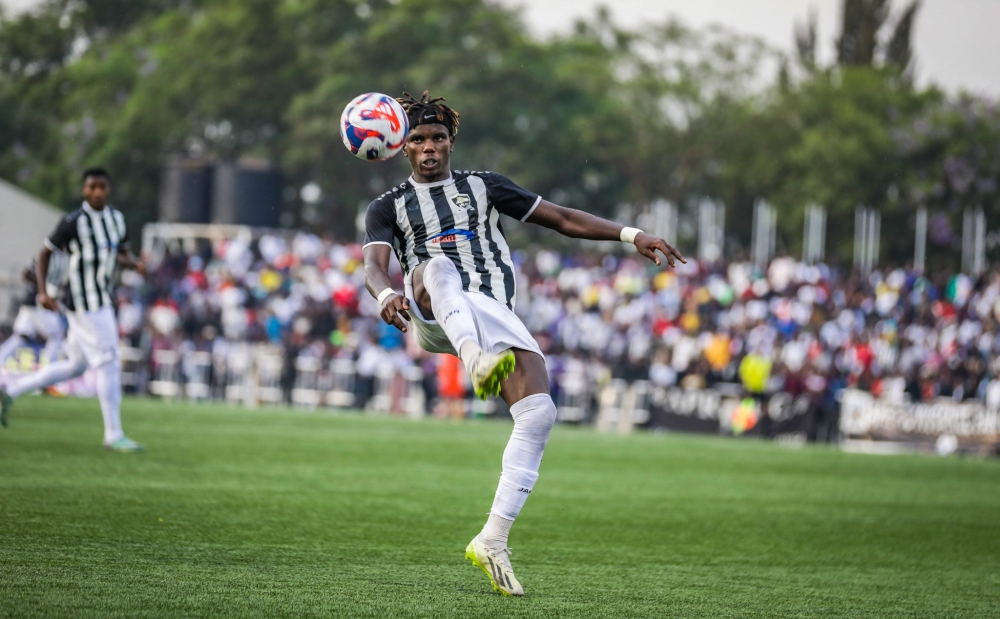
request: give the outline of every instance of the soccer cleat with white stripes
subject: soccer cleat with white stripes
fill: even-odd
[[[466,558],[470,560],[474,566],[483,570],[490,579],[494,589],[504,595],[513,596],[524,596],[524,589],[514,575],[509,559],[510,548],[495,549],[488,546],[478,534],[468,545],[466,549]]]
[[[515,357],[513,352],[509,349],[497,354],[482,353],[473,363],[470,373],[470,377],[475,393],[479,398],[484,400],[491,396],[499,395],[502,381],[506,379],[515,367]]]

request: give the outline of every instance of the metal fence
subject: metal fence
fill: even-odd
[[[212,400],[247,406],[272,405],[288,403],[301,408],[313,410],[322,408],[351,409],[361,406],[372,412],[399,413],[414,417],[425,416],[428,404],[423,385],[424,372],[416,365],[400,368],[390,365],[380,366],[372,377],[359,377],[356,361],[341,358],[329,360],[303,355],[296,358],[292,372],[286,372],[285,352],[277,346],[236,343],[217,351],[157,349],[148,354],[149,363],[143,363],[144,353],[138,348],[122,347],[123,386],[135,394],[146,394],[170,400],[206,401]]]
[[[421,367],[388,361],[378,365],[372,375],[360,373],[356,362],[349,358],[322,359],[305,353],[289,361],[282,346],[229,342],[210,351],[197,349],[188,342],[176,349],[155,347],[152,351],[121,345],[122,381],[125,392],[176,401],[214,401],[249,407],[288,404],[305,410],[364,410],[373,414],[397,414],[419,419],[432,411],[434,390]],[[647,380],[612,379],[597,383],[584,371],[567,371],[553,377],[558,422],[591,425],[603,432],[627,432],[643,427],[729,433],[732,426],[728,418],[741,397],[739,385],[729,385],[729,389],[688,390],[655,385]],[[777,395],[769,399],[768,417],[778,424],[788,416],[801,417],[805,412]],[[465,414],[488,417],[505,409],[497,402],[468,399],[462,408]],[[17,373],[28,371],[37,364],[37,351],[25,350],[18,356]]]
[[[387,362],[379,365],[371,376],[360,373],[356,362],[349,358],[324,359],[306,354],[298,356],[288,365],[283,347],[266,344],[228,343],[208,351],[183,344],[178,348],[155,348],[150,351],[124,344],[120,346],[123,390],[128,394],[157,397],[166,400],[195,402],[214,401],[249,407],[287,404],[306,410],[338,409],[347,410],[361,409],[376,414],[398,414],[418,419],[430,413],[436,396],[427,392],[428,382],[433,383],[420,366]],[[553,380],[559,422],[579,424],[592,423],[602,430],[625,431],[649,423],[652,388],[649,381],[641,380],[630,383],[617,379],[597,386],[584,372],[564,372]],[[15,355],[6,369],[7,373],[22,374],[37,367],[39,350],[28,346]],[[505,409],[501,402],[471,399],[465,401],[465,413],[488,418]],[[68,388],[67,395],[93,395]]]

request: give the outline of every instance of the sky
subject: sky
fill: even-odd
[[[917,19],[914,44],[917,61],[917,77],[920,84],[934,83],[952,92],[962,89],[995,97],[1000,96],[1000,37],[997,32],[1000,22],[1000,0],[923,0]],[[834,57],[834,41],[839,32],[841,0],[605,0],[617,22],[627,26],[660,20],[672,15],[693,26],[700,27],[715,23],[743,33],[761,37],[773,47],[790,53],[794,47],[794,26],[796,22],[805,22],[811,9],[817,12],[820,59],[828,61]],[[592,15],[601,0],[498,0],[505,5],[523,7],[529,25],[537,35],[544,36],[569,29],[576,18]],[[900,9],[909,3],[903,0],[896,0],[891,4]]]
[[[914,37],[918,82],[923,85],[934,83],[951,92],[961,89],[1000,98],[1000,37],[996,32],[1000,23],[1000,0],[923,0]],[[805,20],[812,8],[818,15],[821,59],[828,60],[833,57],[834,40],[839,30],[841,0],[605,0],[603,4],[610,6],[617,21],[628,27],[674,15],[689,24],[698,27],[716,23],[740,32],[761,37],[774,47],[789,52],[793,49],[793,24]],[[533,34],[544,36],[569,30],[575,19],[592,15],[602,0],[496,0],[505,5],[522,7]],[[9,9],[20,11],[37,4],[39,0],[0,0]],[[895,0],[894,5],[900,8],[907,3],[903,0]]]

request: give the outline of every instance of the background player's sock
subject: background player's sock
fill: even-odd
[[[556,408],[549,394],[535,394],[522,399],[511,406],[510,411],[514,421],[514,429],[503,455],[503,469],[489,518],[481,535],[490,545],[494,543],[491,538],[501,540],[505,547],[510,524],[518,515],[537,480],[543,453],[556,416]]]
[[[121,379],[119,362],[116,358],[115,361],[105,364],[98,368],[96,386],[105,427],[104,442],[108,444],[116,441],[124,436],[121,425],[120,416],[120,407],[122,398]]]
[[[14,352],[18,348],[22,346],[25,340],[21,336],[14,334],[4,342],[0,347],[0,365],[1,367]]]
[[[87,367],[86,362],[81,358],[72,358],[66,360],[48,364],[42,369],[10,383],[7,389],[8,394],[12,399],[16,399],[25,393],[29,393],[37,389],[41,389],[79,376],[85,372]]]
[[[468,369],[475,356],[480,352],[479,337],[472,311],[463,291],[461,276],[451,260],[441,255],[428,261],[423,273],[423,284],[431,298],[432,309],[435,319],[445,332],[453,346]]]

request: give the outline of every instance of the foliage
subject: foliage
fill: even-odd
[[[285,168],[292,223],[333,230],[342,238],[352,238],[357,210],[408,173],[403,159],[373,165],[353,159],[340,143],[338,121],[343,104],[361,91],[432,93],[446,97],[464,116],[453,163],[460,169],[496,169],[557,202],[611,216],[635,214],[659,197],[684,205],[704,195],[726,203],[730,244],[736,249],[749,243],[749,214],[755,199],[766,198],[779,209],[780,247],[796,253],[805,203],[817,202],[830,208],[829,244],[841,258],[850,254],[854,207],[861,203],[881,209],[888,225],[909,229],[916,204],[955,211],[974,203],[996,211],[995,188],[997,181],[996,103],[914,88],[910,37],[919,4],[913,2],[894,14],[887,0],[846,0],[836,65],[818,66],[815,19],[797,29],[797,64],[755,39],[717,28],[693,30],[674,20],[623,30],[602,10],[565,35],[542,41],[529,37],[518,13],[481,0],[47,0],[34,13],[0,18],[0,175],[68,209],[78,200],[78,173],[85,165],[104,164],[115,173],[115,199],[135,225],[155,219],[159,180],[166,157],[178,155],[224,161],[247,157],[276,161]],[[297,188],[315,181],[324,191],[318,204],[300,203]],[[902,261],[910,245],[899,241],[886,256]]]
[[[892,34],[887,37],[881,35],[883,30],[889,26],[891,15],[891,0],[844,0],[842,10],[842,20],[841,33],[837,41],[838,62],[845,66],[885,66],[904,73],[909,67],[912,56],[910,40],[914,21],[920,4],[919,0],[913,0],[901,13],[895,21]]]

